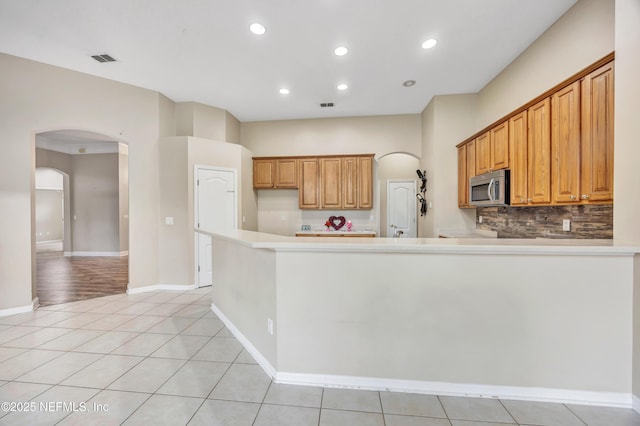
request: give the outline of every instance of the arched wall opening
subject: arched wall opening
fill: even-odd
[[[32,291],[41,304],[52,304],[126,292],[128,282],[129,218],[128,146],[121,141],[103,134],[82,130],[63,129],[43,132],[35,134],[35,155],[36,177],[46,170],[56,170],[63,175],[65,198],[63,252],[59,252],[38,250],[39,242],[46,234],[40,236],[39,223],[42,215],[39,207],[37,186],[33,188],[35,204],[32,214],[32,227],[35,231],[32,236]]]
[[[416,171],[419,167],[419,158],[412,154],[403,152],[392,152],[384,155],[377,159],[377,164],[378,168],[377,172],[379,184],[380,204],[379,214],[380,218],[380,237],[390,237],[387,233],[387,226],[386,228],[388,203],[387,190],[387,181],[393,179],[406,179],[408,180],[417,179]]]

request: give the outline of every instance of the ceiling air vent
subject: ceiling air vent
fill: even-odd
[[[330,102],[326,103],[322,103],[319,105],[323,108],[332,107],[334,107],[334,103],[333,102]]]
[[[107,54],[103,54],[99,55],[92,55],[91,57],[97,61],[102,63],[109,62],[115,62],[116,60],[111,56]]]

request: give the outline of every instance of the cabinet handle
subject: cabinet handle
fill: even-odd
[[[533,202],[532,201],[532,198],[528,198],[527,201],[529,203]]]
[[[524,198],[520,198],[520,202],[523,203],[524,202]]]
[[[587,194],[583,194],[581,197],[582,200],[586,200],[590,198],[589,197]]]
[[[571,196],[570,194],[570,199],[573,200],[575,200],[577,197],[576,196],[572,194]]]

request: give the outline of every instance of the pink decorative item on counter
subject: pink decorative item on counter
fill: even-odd
[[[351,231],[352,226],[352,222],[351,221],[347,221],[347,231]]]

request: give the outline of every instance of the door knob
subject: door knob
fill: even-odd
[[[581,197],[582,200],[586,200],[590,198],[589,197],[587,194],[583,194]]]

